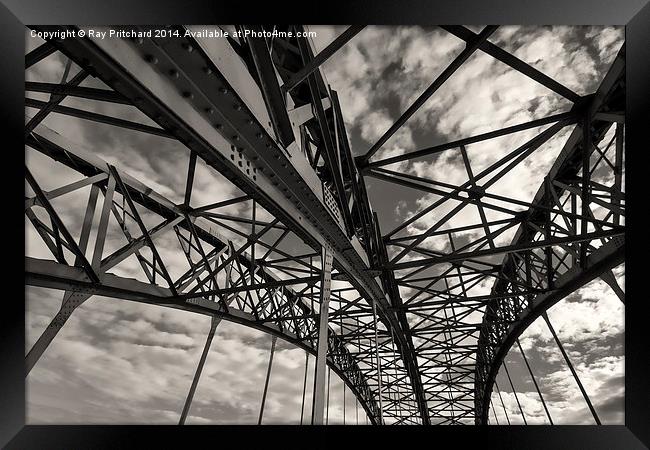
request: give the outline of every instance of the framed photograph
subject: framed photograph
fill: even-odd
[[[19,183],[25,188],[18,231],[25,243],[13,249],[24,262],[23,303],[7,295],[12,314],[4,331],[2,446],[9,448],[101,448],[186,445],[195,438],[303,445],[334,432],[327,444],[366,445],[368,438],[402,446],[413,432],[425,439],[498,448],[575,448],[642,449],[650,445],[644,298],[645,137],[650,81],[650,6],[643,0],[591,5],[587,2],[365,2],[277,5],[271,14],[246,4],[66,1],[52,3],[8,0],[2,8],[6,134],[15,138],[24,158],[7,158],[6,180],[13,200]]]

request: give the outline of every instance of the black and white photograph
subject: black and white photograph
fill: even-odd
[[[490,425],[625,425],[626,47],[625,25],[86,25],[25,25],[24,176],[25,304],[25,424],[30,425]]]

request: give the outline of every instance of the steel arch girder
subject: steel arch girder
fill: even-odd
[[[497,328],[493,332],[497,334],[495,340],[499,342],[492,352],[492,357],[489,363],[477,362],[476,367],[475,401],[476,405],[476,424],[483,424],[487,423],[492,386],[502,362],[515,341],[523,332],[530,325],[547,310],[555,304],[605,272],[619,265],[625,261],[625,244],[623,238],[620,243],[613,239],[588,257],[589,261],[588,267],[583,269],[578,266],[574,266],[571,271],[567,272],[557,279],[557,289],[551,292],[538,295],[531,302],[533,306],[524,310],[508,327],[506,333],[499,335]],[[484,342],[483,348],[491,346],[488,338],[488,342]]]
[[[587,256],[586,261],[577,263],[553,280],[553,286],[549,286],[549,292],[540,294],[529,301],[529,307],[511,307],[515,318],[499,317],[499,311],[503,311],[496,298],[489,303],[484,316],[478,343],[475,384],[476,424],[487,424],[492,386],[502,361],[517,338],[532,322],[550,307],[601,274],[610,270],[625,261],[625,235],[617,235]],[[624,97],[625,63],[625,43],[593,96],[583,99],[582,112],[586,120],[573,131],[546,177],[551,181],[568,177],[575,177],[585,166],[589,169],[590,156],[595,152],[595,145],[602,140],[612,124],[607,117],[603,118],[600,114],[608,110],[619,111]],[[527,229],[531,223],[536,223],[538,229],[543,229],[545,225],[540,213],[529,209],[526,220],[518,228],[511,245],[525,245],[535,236]],[[542,205],[551,201],[549,189],[544,182],[534,197],[533,203]],[[493,296],[506,291],[510,282],[505,279],[497,279],[492,290]],[[512,279],[518,279],[514,259],[507,259],[503,266],[502,273],[512,273]],[[586,151],[582,151],[586,135],[592,143]],[[545,267],[552,278],[553,267]],[[591,174],[587,174],[585,179],[591,182]],[[531,286],[531,280],[522,280]],[[562,187],[558,196],[566,190]],[[523,295],[520,305],[525,303]],[[581,236],[576,228],[575,235]]]
[[[25,285],[68,291],[88,295],[98,295],[123,300],[176,309],[218,318],[249,327],[281,338],[315,356],[317,351],[305,343],[305,340],[271,322],[260,323],[251,313],[232,308],[225,312],[217,303],[201,298],[190,299],[186,303],[173,300],[171,291],[167,288],[107,273],[103,275],[101,284],[92,283],[81,268],[62,264],[52,261],[28,257],[25,261]],[[374,403],[374,399],[362,391],[362,375],[359,371],[356,376],[350,376],[351,372],[343,367],[341,354],[333,356],[328,354],[327,364],[345,383],[358,399],[372,423],[377,425],[377,407]],[[330,351],[332,348],[332,341],[337,339],[332,332],[328,338]]]

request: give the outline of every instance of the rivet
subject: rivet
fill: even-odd
[[[239,104],[235,104],[234,103],[233,108],[238,111],[242,109],[241,105]]]
[[[179,77],[179,73],[178,71],[174,69],[170,69],[168,72],[169,75],[173,78],[177,78]]]
[[[225,94],[229,91],[226,88],[222,87],[220,87],[219,90],[220,93]]]
[[[208,114],[212,114],[214,113],[214,109],[211,107],[207,107],[206,109],[205,107],[205,112]]]
[[[219,130],[223,128],[223,126],[221,124],[217,123],[215,123],[214,126],[217,130]]]
[[[193,51],[193,47],[188,43],[183,43],[182,46],[186,51],[191,52]]]
[[[239,136],[238,135],[234,135],[233,134],[232,139],[236,141],[239,140]]]
[[[157,64],[158,60],[154,55],[148,54],[144,56],[145,61],[146,61],[152,64]]]
[[[206,67],[203,68],[203,72],[207,74],[208,75],[212,74],[213,72],[211,68],[206,66]]]
[[[182,94],[183,97],[185,98],[192,99],[194,97],[193,93],[192,93],[188,91],[184,91]]]

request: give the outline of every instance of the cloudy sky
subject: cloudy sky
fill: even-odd
[[[209,328],[209,318],[189,313],[94,296],[78,308],[27,378],[29,423],[176,423]],[[372,26],[366,28],[324,65],[323,72],[330,85],[338,92],[353,153],[363,155],[426,87],[464,49],[464,42],[438,28]],[[570,102],[480,51],[475,53],[375,155],[372,161],[569,110]],[[597,280],[551,308],[550,317],[604,423],[623,423],[624,307],[606,284]],[[256,423],[271,342],[263,333],[224,321],[218,327],[187,423]],[[622,27],[524,27],[499,27],[490,40],[581,95],[594,92],[624,40]],[[182,201],[188,151],[175,141],[54,114],[49,115],[44,125],[119,167],[176,203]],[[547,400],[555,423],[591,423],[591,416],[543,322],[537,321],[522,335],[521,342]],[[264,416],[264,423],[300,423],[305,353],[278,340]],[[488,192],[530,201],[572,129],[566,127]],[[372,207],[378,212],[384,234],[437,199],[433,196],[366,177]],[[459,185],[468,180],[458,151],[384,167],[393,170]],[[30,348],[59,308],[61,293],[52,289],[26,288],[26,348]],[[475,174],[548,126],[544,126],[466,147]],[[545,415],[516,348],[505,359],[529,423],[544,423]],[[192,205],[202,205],[241,195],[238,190],[206,165],[198,164]],[[75,180],[73,172],[26,148],[26,162],[46,191]],[[67,60],[55,53],[27,71],[27,81],[60,82]],[[63,104],[113,115],[147,124],[153,124],[134,108],[66,98]],[[182,256],[173,235],[157,242],[173,276],[183,273]],[[88,198],[87,189],[53,203],[67,224],[77,222],[84,209],[68,206]],[[330,424],[343,422],[343,384],[333,373],[330,389]],[[502,372],[497,379],[511,423],[521,421],[512,390]],[[315,49],[321,50],[346,27],[313,27]],[[30,223],[26,221],[27,255],[37,257],[49,257]],[[396,236],[421,233],[433,224],[446,207],[413,223]],[[355,401],[349,393],[346,398],[346,423],[356,423]],[[464,209],[449,225],[478,221],[475,212]],[[230,207],[227,212],[245,217],[251,213],[248,201]],[[108,252],[124,244],[118,232],[109,230]],[[135,265],[123,264],[115,273],[139,279]],[[499,422],[506,421],[497,397],[492,397]],[[103,87],[99,81],[89,78],[83,86]],[[41,42],[27,37],[28,52]],[[424,244],[439,250],[446,245],[432,241]],[[622,285],[624,266],[615,271]],[[513,236],[505,232],[500,238],[506,244]],[[29,93],[31,98],[46,100],[43,95]],[[359,423],[365,423],[363,411],[359,408]],[[313,357],[307,375],[313,377]],[[304,417],[311,417],[308,400]],[[477,33],[483,27],[469,27]],[[306,398],[310,399],[310,379]]]

